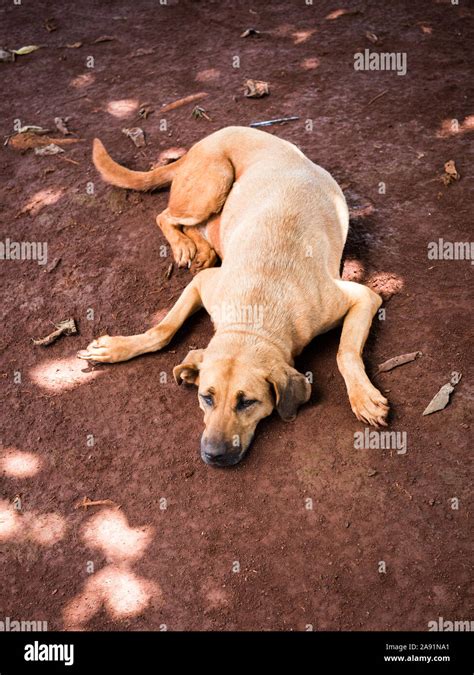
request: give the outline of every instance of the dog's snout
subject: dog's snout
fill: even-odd
[[[235,448],[228,442],[222,439],[210,439],[202,437],[201,442],[201,455],[204,462],[210,465],[221,466],[230,466],[239,462],[242,456],[241,448]]]

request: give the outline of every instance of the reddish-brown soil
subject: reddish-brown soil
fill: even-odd
[[[1,619],[48,620],[49,628],[124,629],[340,629],[425,630],[430,619],[472,619],[472,453],[469,410],[473,394],[468,336],[473,324],[469,292],[473,269],[469,260],[428,260],[429,241],[468,241],[472,238],[473,158],[471,132],[473,12],[464,2],[337,2],[197,1],[72,2],[39,0],[1,6],[1,45],[11,48],[37,43],[42,49],[0,66],[2,81],[0,133],[11,134],[15,120],[54,129],[54,117],[66,117],[79,142],[66,148],[64,155],[45,157],[4,147],[1,152],[2,240],[48,242],[48,270],[34,261],[2,261],[2,423],[0,533]],[[289,425],[273,415],[261,424],[249,456],[236,469],[218,470],[206,466],[198,456],[202,421],[194,389],[178,388],[170,373],[191,346],[206,346],[212,331],[204,312],[190,320],[167,350],[122,364],[92,368],[74,357],[96,335],[140,333],[166,311],[190,278],[188,271],[175,269],[169,282],[164,278],[171,257],[159,256],[165,243],[153,220],[166,205],[167,193],[131,194],[102,184],[90,162],[92,137],[99,136],[115,158],[133,168],[147,169],[164,148],[189,145],[220,127],[297,114],[301,120],[268,131],[291,141],[339,179],[352,206],[374,205],[353,221],[345,274],[396,292],[387,303],[385,320],[375,321],[365,355],[369,373],[390,356],[421,350],[419,360],[373,379],[391,400],[390,429],[407,432],[408,452],[354,448],[354,432],[365,429],[352,414],[336,364],[338,330],[315,340],[299,358],[299,370],[314,372],[313,398]],[[354,52],[366,50],[407,53],[408,73],[353,70]],[[464,373],[446,410],[424,418],[421,412],[454,370]],[[51,322],[74,316],[80,332],[44,348],[30,341],[51,331]],[[200,90],[210,95],[200,103],[212,121],[191,117],[192,104],[160,116],[159,107]],[[271,95],[255,101],[242,96],[242,83],[247,77],[269,81]],[[139,151],[120,130],[139,125],[145,130],[148,145]],[[438,180],[446,161],[453,159],[462,178],[447,187]],[[114,501],[120,510],[109,504],[75,509],[82,498]],[[137,120],[137,107],[147,102],[156,110],[145,120]],[[324,18],[339,7],[361,11],[330,20]],[[239,37],[250,26],[261,30],[261,37]],[[44,20],[54,18],[58,30],[47,32]],[[154,52],[131,57],[139,48]]]

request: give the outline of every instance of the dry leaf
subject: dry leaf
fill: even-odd
[[[21,48],[17,50],[11,50],[12,53],[16,55],[25,55],[40,49],[40,47],[35,45],[30,45]]]
[[[54,117],[54,121],[55,125],[58,130],[59,131],[64,135],[69,135],[70,133],[69,129],[67,127],[67,122],[69,118]]]
[[[259,37],[261,32],[253,28],[248,28],[239,36],[242,38],[248,37],[250,36],[255,37]]]
[[[332,12],[325,17],[326,20],[333,20],[337,19],[342,16],[356,15],[361,13],[360,10],[354,9],[339,9]]]
[[[110,41],[114,41],[116,38],[112,36],[106,35],[104,35],[99,37],[91,44],[97,44],[106,42]]]
[[[15,59],[15,55],[10,51],[2,49],[0,49],[0,62],[13,62]]]
[[[252,98],[259,98],[264,96],[269,95],[269,87],[267,82],[249,79],[244,82],[244,96]]]
[[[58,27],[54,18],[49,18],[45,20],[44,25],[45,27],[48,32],[52,32],[56,31]]]
[[[152,48],[139,48],[130,54],[130,58],[138,57],[148,55],[150,55],[154,53],[154,49]]]
[[[149,115],[151,115],[154,111],[154,110],[150,104],[141,104],[138,111],[138,115],[140,118],[147,119]]]
[[[66,48],[71,49],[76,49],[82,47],[83,43],[79,41],[74,43],[68,44],[66,44]]]
[[[146,144],[144,133],[142,129],[138,127],[128,129],[123,127],[122,132],[123,133],[132,140],[136,147],[144,147]]]
[[[365,35],[368,40],[374,44],[378,42],[379,40],[378,36],[374,33],[369,31],[366,31]]]
[[[73,318],[71,318],[62,321],[55,325],[55,330],[45,337],[40,339],[33,339],[33,343],[37,345],[46,346],[50,345],[62,335],[71,335],[77,333],[77,329]]]
[[[415,352],[405,354],[391,358],[379,365],[377,370],[376,375],[383,372],[387,372],[397,367],[413,361],[423,354],[420,350]]]
[[[422,415],[428,415],[443,409],[446,407],[449,401],[451,393],[454,391],[454,386],[448,383],[443,385],[429,404],[424,411]]]
[[[444,174],[440,177],[444,185],[448,186],[453,182],[459,180],[461,177],[456,168],[454,160],[450,160],[444,164]]]
[[[59,154],[65,152],[62,148],[55,144],[51,143],[42,147],[35,148],[35,154],[42,156]]]
[[[23,151],[28,149],[46,146],[51,144],[55,144],[60,146],[72,144],[79,142],[80,139],[53,138],[48,136],[42,135],[28,131],[15,134],[9,138],[8,143],[12,148],[19,151]]]

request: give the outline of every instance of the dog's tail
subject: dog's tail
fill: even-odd
[[[172,163],[149,171],[134,171],[126,168],[117,163],[112,159],[99,139],[95,138],[93,144],[93,163],[101,175],[103,180],[118,187],[133,189],[140,191],[144,191],[159,187],[163,187],[169,185],[172,181],[178,167],[186,157],[183,157]]]

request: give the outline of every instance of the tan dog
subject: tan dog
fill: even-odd
[[[311,388],[305,376],[293,369],[294,359],[313,338],[344,321],[337,359],[338,367],[345,381],[352,410],[360,421],[385,426],[389,403],[367,378],[361,355],[374,316],[382,299],[367,287],[340,279],[339,269],[348,227],[348,212],[343,193],[329,173],[306,158],[294,145],[264,132],[242,127],[227,127],[196,143],[185,156],[172,164],[149,172],[130,171],[113,162],[98,139],[94,141],[93,161],[105,181],[121,187],[143,190],[172,183],[169,206],[156,219],[171,246],[177,265],[201,268],[164,319],[142,335],[103,337],[93,341],[78,357],[97,362],[118,362],[164,348],[189,316],[204,305],[212,318],[216,332],[206,349],[192,350],[174,371],[175,380],[199,385],[199,404],[204,413],[205,429],[201,442],[201,457],[209,464],[224,466],[239,463],[252,440],[257,423],[276,409],[284,420],[294,420],[298,407],[309,399]],[[223,260],[221,267],[210,269],[216,260],[216,254]]]

